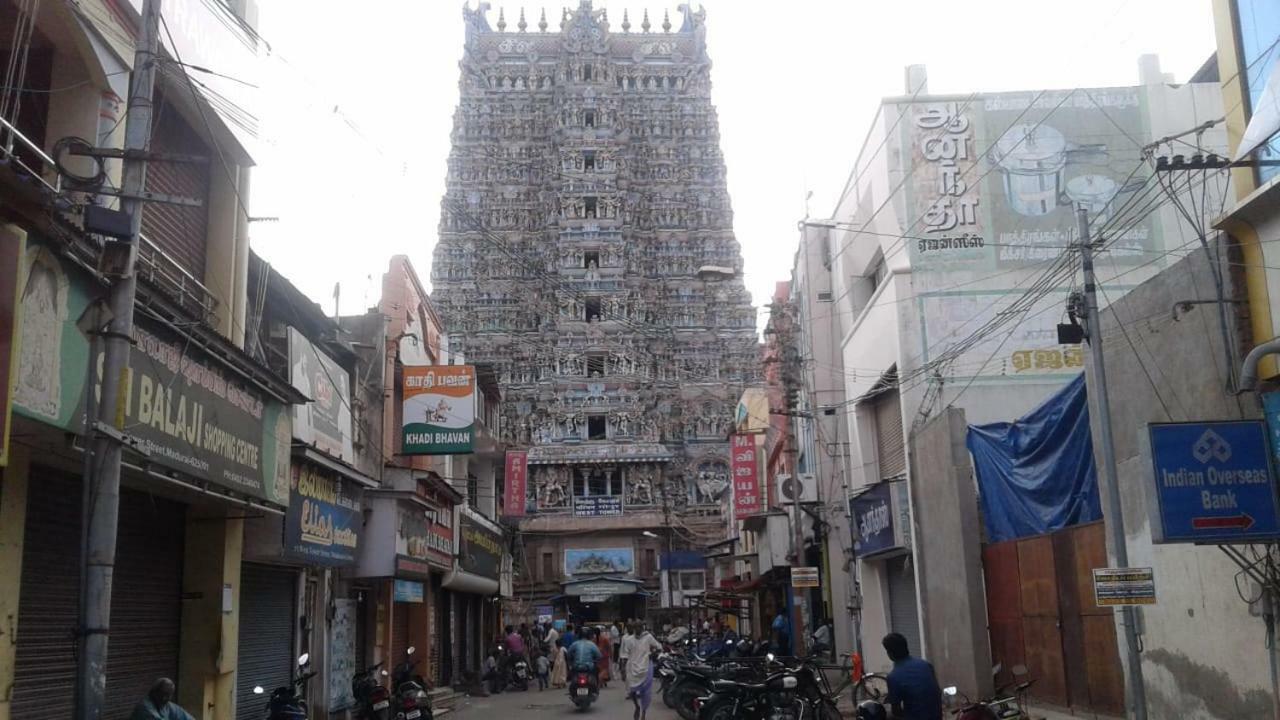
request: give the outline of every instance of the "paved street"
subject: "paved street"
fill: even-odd
[[[578,711],[568,698],[567,691],[562,689],[539,691],[535,688],[527,692],[508,692],[488,697],[473,697],[460,702],[457,711],[447,717],[462,720],[512,720],[516,718],[589,718],[593,720],[631,720],[633,711],[633,704],[625,699],[625,693],[620,683],[611,683],[609,688],[602,691],[599,699],[585,712]],[[660,698],[655,696],[648,713],[649,720],[673,720],[678,717],[676,713],[663,705]]]

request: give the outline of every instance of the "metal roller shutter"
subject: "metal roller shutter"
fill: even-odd
[[[10,711],[14,718],[71,718],[74,713],[74,682],[76,671],[74,630],[77,615],[79,576],[78,559],[80,504],[79,483],[72,483],[46,469],[32,466],[30,475],[17,632],[14,684]]]
[[[183,505],[152,496],[127,492],[122,494],[113,592],[112,623],[107,671],[108,687],[104,718],[125,718],[159,676],[177,680],[179,662],[185,521]]]
[[[200,281],[204,280],[206,261],[208,203],[195,207],[157,202],[143,203],[143,234]],[[217,163],[189,163],[151,162],[147,169],[146,187],[148,191],[193,198],[207,199],[210,181],[210,169]],[[155,120],[152,130],[151,150],[160,153],[166,152],[210,156],[212,152],[201,136],[185,122],[178,110],[157,93]]]
[[[404,660],[406,651],[410,643],[409,622],[409,603],[393,602],[392,631],[392,643],[390,661],[386,666],[388,673],[396,665]]]
[[[906,639],[911,653],[916,656],[921,656],[921,640],[914,571],[910,556],[904,556],[887,560],[885,566],[888,578],[891,631],[902,634]]]
[[[890,479],[906,474],[905,449],[901,403],[899,392],[895,389],[886,392],[875,399],[873,406],[875,418],[877,451],[881,479]]]
[[[236,720],[258,720],[263,716],[267,697],[274,689],[291,683],[295,664],[293,638],[296,574],[285,568],[243,563],[241,570],[239,647],[237,679]],[[262,686],[266,693],[261,696],[253,694],[254,686]]]
[[[14,717],[69,717],[74,713],[75,643],[72,631],[76,623],[79,579],[78,554],[81,480],[48,469],[32,467],[18,624],[16,668],[11,712]],[[106,695],[103,718],[126,717],[157,677],[177,678],[181,613],[184,505],[127,489],[121,492],[119,528],[113,587],[111,633],[109,638]]]

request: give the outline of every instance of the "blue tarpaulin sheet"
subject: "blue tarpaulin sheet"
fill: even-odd
[[[1102,519],[1092,447],[1085,379],[1082,374],[1018,421],[969,426],[966,444],[973,457],[989,542],[996,542],[1046,533],[1072,525]]]

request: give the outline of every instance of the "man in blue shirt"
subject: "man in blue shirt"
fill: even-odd
[[[885,699],[891,710],[891,717],[903,720],[942,720],[942,695],[933,666],[928,662],[910,655],[907,640],[900,633],[890,633],[883,638],[882,644],[894,666],[888,677],[888,694]]]
[[[584,628],[582,636],[573,643],[568,650],[569,662],[571,670],[588,670],[595,674],[597,670],[598,662],[603,656],[593,637],[594,631]]]
[[[577,638],[576,636],[575,629],[573,624],[567,624],[566,629],[562,637],[564,647],[569,648],[573,645]]]

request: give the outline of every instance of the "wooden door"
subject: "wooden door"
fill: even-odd
[[[1025,663],[1032,677],[1037,679],[1036,696],[1066,707],[1069,703],[1061,631],[1059,600],[1059,585],[1055,564],[1054,548],[1051,536],[1038,536],[1017,541],[1021,584],[1020,588],[1023,614],[1023,628]]]
[[[1003,666],[996,685],[1013,681],[1012,668],[1020,663],[1028,667],[1028,677],[1036,681],[1031,693],[1034,699],[1072,709],[1117,714],[1123,714],[1124,688],[1112,610],[1095,606],[1092,588],[1092,569],[1107,566],[1104,527],[1101,522],[1067,528],[1052,534],[988,545],[983,548],[989,627],[993,661]]]

